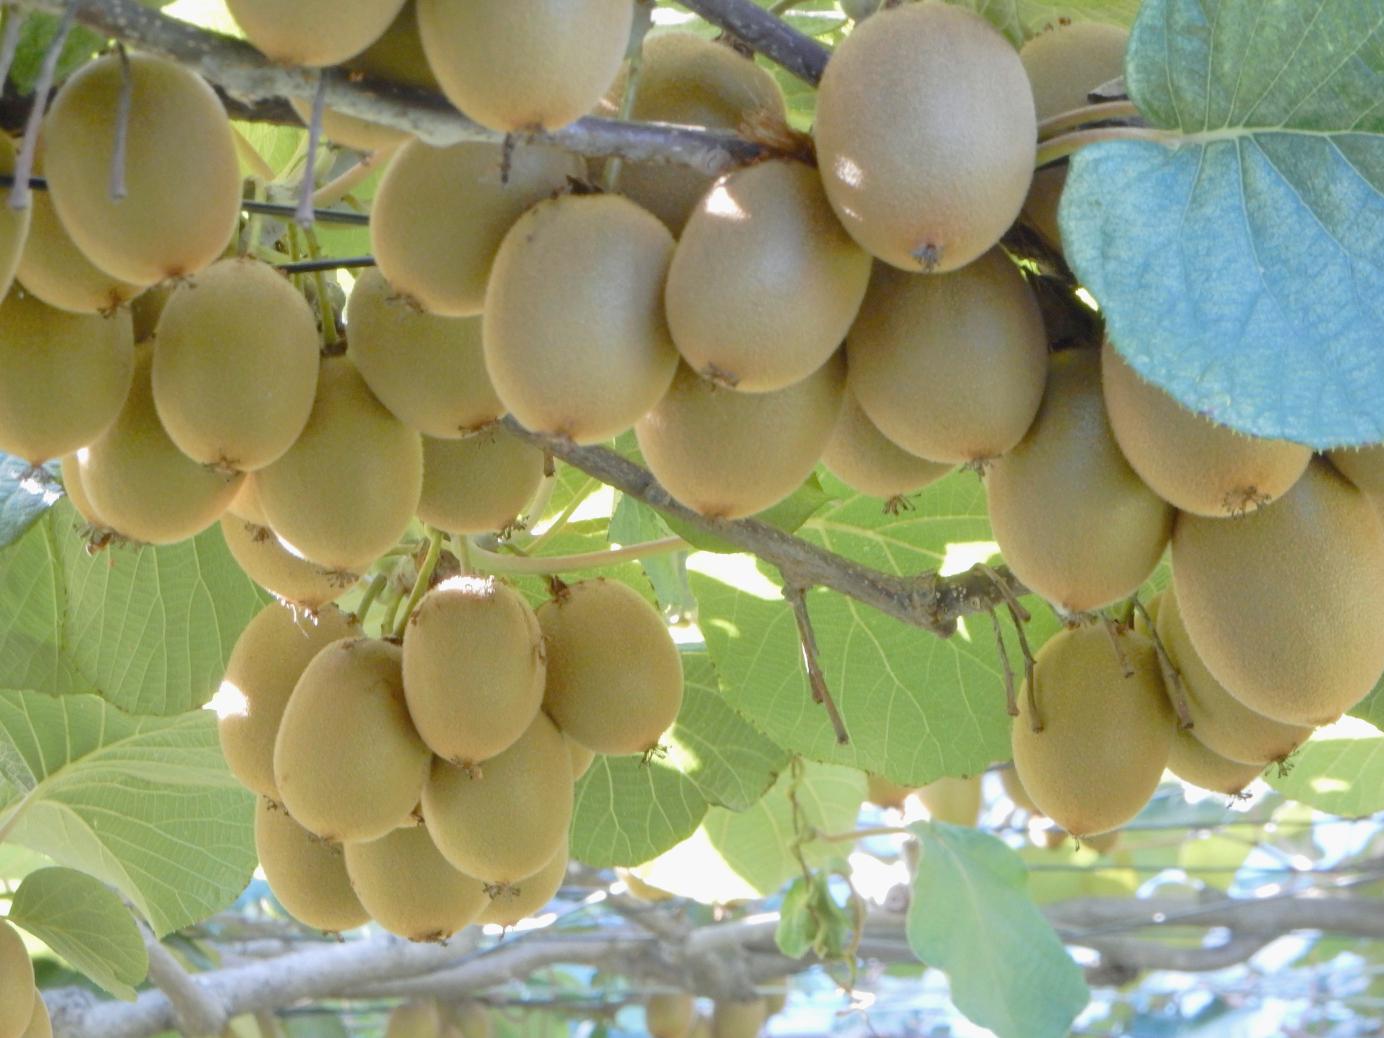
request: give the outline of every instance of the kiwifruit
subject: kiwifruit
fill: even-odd
[[[343,852],[339,845],[320,839],[294,821],[282,806],[264,797],[259,797],[254,826],[256,847],[261,867],[274,895],[290,914],[304,924],[329,932],[340,932],[356,928],[368,922],[369,916],[352,890],[346,870]]]
[[[255,471],[280,458],[300,436],[312,409],[319,367],[320,345],[315,318],[306,301],[287,278],[259,259],[243,257],[221,260],[183,282],[168,300],[157,326],[152,375],[153,394],[160,419],[170,438],[194,461],[236,471]]]
[[[1122,830],[1115,829],[1104,833],[1091,834],[1081,840],[1082,847],[1091,849],[1100,854],[1109,854],[1120,844]]]
[[[647,36],[643,44],[638,85],[629,118],[643,122],[659,122],[735,131],[746,125],[779,127],[788,124],[784,97],[772,75],[728,44],[681,30]],[[620,169],[619,191],[660,218],[675,236],[680,235],[689,215],[715,179],[692,168],[664,163],[624,162]],[[613,117],[620,111],[627,77],[622,69],[599,112]]]
[[[345,73],[350,77],[360,76],[438,93],[440,89],[427,64],[418,30],[416,11],[413,0],[406,0],[387,29],[363,51],[342,63]],[[338,145],[366,152],[375,151],[402,143],[410,136],[405,131],[339,112],[327,106],[322,116],[322,134]],[[311,101],[294,97],[289,103],[306,126],[311,116]]]
[[[424,474],[422,493],[417,510],[420,521],[453,534],[486,533],[501,530],[511,523],[534,496],[544,476],[544,452],[515,437],[497,424],[458,440],[423,438]]]
[[[982,806],[982,796],[980,775],[964,777],[943,777],[918,789],[915,794],[927,809],[932,820],[958,826],[976,826]]]
[[[267,56],[285,65],[326,66],[339,64],[364,50],[384,32],[399,12],[405,0],[298,0],[290,5],[277,0],[225,0],[230,12],[251,43]]]
[[[162,428],[154,404],[151,383],[151,349],[147,344],[135,348],[134,372],[128,396],[114,423],[88,447],[78,452],[81,483],[93,507],[107,524],[126,537],[149,544],[170,544],[192,537],[216,521],[236,495],[244,475],[218,472],[195,462],[180,451]]]
[[[27,949],[17,929],[6,920],[0,919],[0,1038],[21,1038],[32,1016],[33,1004],[37,999],[33,966]]]
[[[672,381],[678,358],[664,317],[663,286],[674,247],[672,236],[658,219],[628,200],[615,195],[568,195],[539,203],[519,218],[506,236],[495,259],[484,307],[483,340],[487,368],[500,399],[525,428],[587,444],[612,438],[627,430],[656,404]]]
[[[348,353],[372,391],[396,417],[430,438],[456,439],[500,418],[505,411],[486,374],[479,317],[455,318],[429,315],[395,292],[376,268],[363,273],[352,289],[345,314],[350,335]]]
[[[711,1032],[714,1038],[755,1038],[766,1023],[768,1017],[767,1006],[763,998],[744,1001],[715,1000],[711,1024]]]
[[[522,595],[494,578],[454,577],[427,591],[408,621],[403,644],[403,677],[409,712],[420,735],[435,755],[463,767],[479,764],[507,749],[529,728],[543,701],[545,666],[542,638],[532,610]]]
[[[490,884],[513,884],[541,870],[565,844],[573,807],[573,785],[570,762],[561,733],[545,713],[539,713],[517,742],[479,768],[464,769],[435,758],[422,798],[424,820],[441,853],[457,868]]]
[[[1040,235],[1050,248],[1060,253],[1064,250],[1058,218],[1058,211],[1068,171],[1065,165],[1040,168],[1035,170],[1032,183],[1021,212],[1021,220]]]
[[[420,435],[395,418],[375,397],[348,357],[323,359],[312,413],[301,436],[282,458],[256,473],[256,488],[264,514],[279,537],[296,552],[326,568],[361,572],[398,542],[414,515],[422,490],[422,447]]]
[[[850,388],[848,380],[843,407],[821,459],[822,463],[832,474],[858,492],[893,501],[914,493],[939,480],[953,470],[954,466],[921,458],[906,451],[885,436],[863,411]]]
[[[134,348],[129,314],[118,313],[108,317],[57,310],[17,286],[0,303],[0,407],[0,449],[37,465],[91,444],[115,422],[130,390],[134,365]]]
[[[393,289],[433,315],[458,317],[481,314],[494,258],[507,232],[527,208],[565,188],[569,180],[582,177],[584,170],[577,157],[551,147],[519,143],[506,158],[502,145],[472,140],[440,149],[419,141],[410,141],[399,150],[384,173],[372,204],[370,230],[372,247],[380,271]]]
[[[571,760],[572,768],[572,774],[574,782],[584,776],[594,762],[596,753],[573,739],[567,739],[567,745]]]
[[[603,577],[566,586],[536,612],[547,651],[547,683],[542,706],[568,737],[597,752],[609,754],[643,753],[655,747],[661,735],[675,721],[682,701],[684,684],[681,656],[657,610],[628,585]]]
[[[450,1026],[454,1030],[446,1033],[445,1038],[491,1038],[493,1029],[490,1014],[482,1004],[475,1002],[467,1002],[449,1007]]]
[[[1366,446],[1362,448],[1341,448],[1327,452],[1327,457],[1336,468],[1361,491],[1370,495],[1384,494],[1384,444]]]
[[[8,189],[0,200],[0,299],[9,292],[23,254],[27,247],[27,240],[31,232],[33,205],[32,199],[29,208],[14,210],[8,204]],[[13,142],[7,134],[0,132],[0,174],[13,174],[16,157],[16,150]]]
[[[902,810],[908,797],[913,794],[917,787],[900,785],[874,773],[867,773],[867,800],[879,807]]]
[[[151,286],[130,301],[129,306],[132,320],[135,344],[148,343],[154,336],[158,322],[169,299],[180,283],[178,279],[172,279],[163,283]]]
[[[1092,349],[1060,351],[1052,356],[1043,400],[1033,424],[1018,446],[992,464],[985,476],[990,522],[1004,559],[1024,584],[1070,613],[1098,609],[1132,593],[1153,572],[1167,544],[1173,524],[1174,510],[1148,488],[1124,459],[1110,429],[1101,390],[1099,355]]]
[[[253,476],[247,475],[235,497],[227,508],[227,515],[244,520],[245,522],[256,526],[265,527],[269,525],[260,504]]]
[[[392,933],[413,941],[442,941],[476,920],[489,901],[484,883],[453,868],[435,846],[425,826],[411,825],[397,829],[378,840],[345,844],[346,867],[353,889],[375,922]]]
[[[1016,806],[1034,815],[1041,815],[1042,813],[1027,792],[1022,783],[1014,766],[1011,764],[1000,770],[1001,782],[1006,793]]]
[[[1041,401],[1047,370],[1046,336],[1038,303],[1019,270],[1001,249],[994,249],[954,273],[927,276],[907,273],[877,263],[868,293],[847,339],[849,386],[867,415],[883,434],[908,452],[940,462],[964,463],[988,460],[1010,451],[1030,427]]]
[[[1211,674],[1193,646],[1183,623],[1175,589],[1170,586],[1159,598],[1160,603],[1155,628],[1170,663],[1178,670],[1178,684],[1185,698],[1196,738],[1217,755],[1238,762],[1261,765],[1285,760],[1295,749],[1309,738],[1313,730],[1310,726],[1285,724],[1256,713],[1233,696]]]
[[[21,1038],[53,1038],[52,1022],[48,1009],[40,993],[36,989],[31,1019]]]
[[[440,1038],[444,1022],[438,1003],[432,999],[422,999],[404,1003],[396,1007],[390,1014],[386,1024],[385,1038]]]
[[[719,179],[690,215],[674,252],[664,292],[668,323],[676,347],[686,363],[704,378],[748,393],[782,389],[812,374],[837,350],[855,318],[870,279],[871,259],[845,232],[827,204],[816,170],[795,160],[773,160],[740,169]]]
[[[296,683],[315,655],[328,644],[361,633],[357,619],[333,606],[325,606],[312,617],[273,602],[262,609],[241,632],[231,652],[214,704],[218,717],[218,731],[222,752],[232,773],[249,791],[279,800],[273,769],[274,746],[283,712]]]
[[[1239,516],[1257,509],[1285,493],[1304,472],[1313,452],[1307,447],[1286,441],[1246,436],[1185,408],[1163,390],[1142,379],[1107,340],[1101,352],[1103,390],[1110,423],[1122,453],[1139,476],[1157,494],[1182,511],[1210,517]]]
[[[737,518],[764,510],[790,495],[812,472],[830,440],[844,401],[846,376],[844,357],[840,352],[809,377],[780,391],[754,394],[738,393],[703,379],[684,364],[679,366],[668,393],[636,426],[637,441],[646,463],[660,483],[679,501],[708,517]]]
[[[1297,484],[1270,506],[1233,522],[1180,514],[1173,535],[1173,576],[1181,617],[1196,653],[1223,687],[1249,709],[1290,725],[1328,724],[1368,694],[1384,669],[1384,626],[1376,621],[1384,610],[1384,585],[1375,576],[1384,570],[1384,529],[1368,498],[1324,461],[1313,461]]]
[[[548,0],[418,0],[419,28],[428,62],[448,99],[468,117],[495,131],[508,132],[558,129],[594,109],[614,79],[627,50],[634,10],[633,0],[569,0],[557,5]]]
[[[402,650],[383,640],[347,638],[329,644],[315,655],[297,682],[283,713],[274,748],[274,778],[286,808],[299,823],[323,838],[341,841],[365,841],[379,838],[406,824],[417,806],[431,756],[409,719],[402,684]]]
[[[903,270],[941,272],[959,269],[992,248],[1017,217],[1031,181],[1036,148],[1036,115],[1028,77],[1015,49],[989,22],[971,10],[945,4],[913,4],[882,11],[861,24],[838,46],[820,83],[814,129],[819,164],[829,200],[847,230],[869,253]]]
[[[654,994],[645,1002],[645,1025],[651,1038],[686,1038],[696,1015],[696,1007],[693,997],[683,992]]]
[[[791,978],[785,976],[771,980],[761,988],[765,1002],[767,1015],[771,1017],[783,1011],[786,1006],[791,983]],[[766,985],[769,990],[763,990]]]
[[[566,841],[550,861],[534,874],[509,884],[500,885],[494,892],[487,906],[481,911],[478,922],[509,927],[538,912],[556,896],[566,878],[569,861],[569,851]]]
[[[1152,641],[1131,631],[1095,624],[1056,633],[1037,653],[1032,690],[1025,681],[1011,735],[1014,764],[1021,782],[1043,814],[1080,838],[1119,827],[1134,817],[1150,800],[1166,765],[1175,724]],[[1030,696],[1036,704],[1041,731],[1035,731]]]
[[[285,548],[271,529],[227,514],[222,516],[220,524],[224,540],[237,564],[250,579],[282,601],[313,611],[342,597],[359,581],[359,573],[328,569],[293,554]]]
[[[91,504],[82,485],[79,461],[75,454],[64,455],[61,461],[61,478],[66,496],[82,520],[91,527],[96,529],[107,528],[108,524],[104,522]]]
[[[1239,794],[1263,772],[1264,765],[1232,761],[1217,754],[1197,739],[1193,731],[1179,729],[1175,731],[1166,768],[1179,778],[1198,788],[1231,796]]]
[[[235,229],[240,212],[241,178],[231,126],[219,99],[202,77],[174,62],[140,53],[121,55],[111,53],[84,66],[61,86],[44,121],[45,168],[52,200],[63,225],[79,249],[99,268],[126,282],[144,286],[199,271],[219,257]],[[114,200],[109,186],[122,83],[128,75],[130,101],[124,172],[125,196]]]

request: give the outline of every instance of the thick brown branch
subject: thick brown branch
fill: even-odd
[[[678,0],[681,4],[715,25],[797,77],[814,85],[820,80],[831,52],[814,39],[794,29],[779,18],[750,0]]]

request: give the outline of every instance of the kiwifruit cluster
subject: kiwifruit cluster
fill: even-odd
[[[35,975],[29,953],[17,929],[6,920],[0,919],[0,1038],[52,1038],[52,1027],[47,1007],[36,986]]]
[[[454,576],[423,594],[400,639],[368,638],[356,618],[327,603],[311,616],[276,603],[266,606],[244,630],[233,649],[217,701],[221,745],[232,774],[259,796],[255,827],[260,864],[284,908],[307,925],[338,932],[372,920],[410,940],[442,940],[473,922],[512,925],[546,905],[565,878],[575,783],[597,754],[650,753],[676,717],[684,693],[680,655],[658,611],[626,585],[600,579],[560,586],[536,612],[518,591],[495,579]]]
[[[493,1031],[490,1014],[483,1006],[475,1002],[449,1003],[434,999],[422,999],[403,1003],[392,1010],[386,1023],[385,1038],[489,1038]]]

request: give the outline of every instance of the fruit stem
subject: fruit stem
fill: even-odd
[[[1040,141],[1046,141],[1055,137],[1068,130],[1092,123],[1119,119],[1138,118],[1142,115],[1132,101],[1125,99],[1091,104],[1056,114],[1038,123],[1038,137]]]
[[[117,102],[114,132],[114,140],[109,178],[109,195],[112,200],[119,201],[127,198],[126,172],[130,114],[133,100],[133,81],[127,52],[123,44],[118,43],[116,49],[121,65],[121,81]]]
[[[369,611],[387,584],[387,575],[383,573],[378,573],[374,577],[353,614],[363,625]]]
[[[1136,595],[1130,601],[1134,612],[1143,617],[1163,673],[1165,690],[1173,706],[1178,722],[1179,729],[1186,730],[1193,728],[1193,722],[1188,701],[1180,672],[1173,661],[1156,629],[1155,623],[1142,602]]]
[[[673,536],[652,541],[605,550],[571,555],[543,557],[511,555],[489,551],[474,544],[470,545],[470,560],[463,558],[463,563],[473,562],[478,569],[492,573],[535,574],[549,574],[601,568],[623,562],[633,561],[684,550],[689,550],[693,547],[681,537]]]
[[[338,176],[316,190],[312,197],[312,205],[318,208],[328,208],[346,197],[352,189],[365,180],[378,169],[384,166],[400,147],[398,143],[392,143],[365,155],[361,159]],[[314,222],[318,218],[314,211]]]
[[[588,478],[577,491],[572,500],[554,520],[547,530],[542,534],[536,537],[527,547],[528,553],[536,553],[558,533],[563,529],[592,490],[600,485],[600,481],[594,478]]]
[[[311,229],[313,222],[313,197],[315,189],[315,165],[321,139],[323,117],[325,112],[326,76],[318,71],[308,127],[307,158],[299,193],[299,201],[294,220],[305,230]]]
[[[848,731],[831,694],[821,666],[818,648],[806,601],[806,589],[801,585],[790,580],[785,576],[785,586],[783,594],[792,607],[799,632],[802,656],[814,702],[824,706],[834,731],[838,745],[847,745],[850,741]]]
[[[426,555],[419,569],[418,576],[394,631],[395,637],[402,637],[407,624],[418,604],[427,590],[438,563],[445,534],[439,529],[428,527],[428,546]]]
[[[908,828],[884,826],[878,827],[858,829],[835,834],[817,833],[816,839],[825,842],[853,842],[864,839],[889,836],[910,835]]]
[[[55,33],[43,55],[39,74],[32,88],[32,95],[35,100],[27,119],[22,143],[12,171],[14,182],[9,194],[8,204],[11,211],[22,211],[30,207],[30,180],[33,171],[40,126],[47,107],[47,100],[55,77],[57,65],[75,18],[75,4],[69,2],[64,10]],[[13,17],[20,18],[16,11],[11,13]]]
[[[311,272],[315,282],[317,298],[321,320],[324,344],[329,350],[338,344],[339,338],[337,333],[335,313],[326,290],[326,280],[324,272],[320,269],[313,269]],[[309,224],[303,228],[303,233],[308,245],[309,256],[312,261],[321,261],[322,251],[314,228]]]
[[[403,600],[403,593],[394,593],[387,600],[387,607],[380,626],[381,638],[394,631],[395,620]]]
[[[471,538],[462,534],[452,538],[463,574],[470,576],[475,575],[477,571],[474,560],[473,547]]]
[[[643,42],[652,23],[652,4],[645,2],[635,4],[635,16],[626,53],[628,68],[625,87],[618,115],[620,121],[630,121],[637,97],[643,65]],[[624,161],[618,156],[608,158],[603,169],[602,186],[605,193],[615,193]]]
[[[1035,168],[1039,168],[1067,158],[1089,144],[1118,140],[1135,140],[1171,144],[1175,138],[1173,134],[1148,127],[1122,126],[1109,126],[1078,130],[1056,136],[1040,144],[1035,160]]]
[[[1009,716],[1014,717],[1019,716],[1019,711],[1013,670],[997,613],[992,608],[988,614],[991,621],[996,643],[997,651],[1001,661],[1006,697],[1006,709]]]

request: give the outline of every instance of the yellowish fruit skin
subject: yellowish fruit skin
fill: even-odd
[[[939,462],[962,463],[992,459],[1014,448],[1031,425],[1041,400],[1048,367],[1046,336],[1037,301],[1018,269],[1002,250],[992,250],[954,274],[911,275],[879,263],[847,341],[850,387],[865,412],[884,435],[910,453]]]
[[[1117,847],[1121,839],[1121,830],[1116,829],[1105,833],[1089,835],[1081,841],[1083,847],[1089,848],[1100,854],[1108,854]]]
[[[684,683],[681,656],[659,612],[628,585],[601,577],[567,586],[537,611],[547,655],[547,682],[542,707],[567,737],[597,752],[609,754],[637,754],[652,749],[677,716],[683,699]]]
[[[1313,453],[1308,447],[1284,441],[1247,436],[1213,422],[1179,405],[1169,394],[1141,378],[1108,341],[1102,346],[1102,385],[1111,426],[1122,453],[1139,476],[1158,495],[1182,511],[1213,518],[1236,517],[1260,508],[1286,493],[1306,469]]]
[[[979,775],[965,777],[943,777],[918,789],[916,795],[927,809],[932,820],[958,826],[976,826],[982,806],[981,780]]]
[[[326,568],[361,572],[395,544],[408,528],[421,495],[423,459],[420,435],[395,418],[375,397],[347,357],[323,360],[313,409],[303,433],[285,455],[256,474],[256,488],[265,516],[281,539],[298,553]]]
[[[1312,727],[1285,724],[1256,713],[1233,696],[1213,676],[1194,648],[1185,628],[1174,587],[1170,587],[1163,593],[1155,627],[1169,660],[1178,672],[1178,681],[1185,698],[1196,738],[1210,750],[1228,760],[1261,766],[1284,760],[1312,734]]]
[[[438,1038],[442,1033],[443,1021],[438,1004],[433,999],[411,1001],[397,1007],[391,1012],[386,1025],[385,1038]]]
[[[569,757],[558,728],[540,711],[521,739],[478,769],[468,771],[436,759],[422,794],[423,817],[440,851],[455,867],[490,884],[514,884],[542,869],[565,844],[573,806],[573,786]]]
[[[237,564],[250,579],[282,601],[315,611],[345,595],[359,580],[358,574],[342,570],[331,570],[294,555],[285,548],[270,528],[251,523],[228,514],[221,517],[220,526],[223,538]]]
[[[953,471],[953,465],[921,458],[906,451],[884,435],[865,413],[850,390],[849,379],[843,407],[821,460],[829,472],[858,492],[892,501],[920,491]]]
[[[673,379],[678,357],[667,326],[662,291],[675,243],[663,223],[628,200],[614,195],[569,195],[539,203],[519,218],[504,239],[495,260],[486,297],[483,338],[487,370],[503,404],[528,429],[588,444],[610,439],[626,431],[658,402]]]
[[[276,800],[280,799],[273,772],[274,745],[283,712],[296,683],[317,652],[334,641],[360,634],[360,624],[350,615],[330,605],[311,617],[279,604],[270,604],[261,610],[239,636],[233,648],[214,704],[218,714],[218,732],[222,752],[230,769],[240,783],[256,794]]]
[[[767,1006],[764,999],[759,998],[749,1001],[715,1001],[711,1024],[711,1032],[714,1038],[753,1038],[758,1035],[768,1018]]]
[[[1384,495],[1384,444],[1366,446],[1362,448],[1343,448],[1330,451],[1326,455],[1336,469],[1360,490],[1369,495]]]
[[[169,299],[178,286],[176,279],[149,287],[130,301],[130,308],[135,344],[142,344],[150,341],[154,336],[158,322]]]
[[[1050,248],[1060,253],[1064,250],[1058,218],[1059,207],[1068,171],[1065,165],[1045,167],[1035,170],[1032,184],[1023,206],[1021,219],[1040,234]]]
[[[545,462],[542,451],[518,439],[497,424],[460,439],[439,440],[424,436],[424,476],[422,493],[417,510],[420,521],[454,534],[487,533],[501,530],[515,519],[535,495],[543,479]]]
[[[61,461],[61,478],[66,495],[81,519],[93,529],[102,529],[108,526],[95,510],[87,497],[81,481],[80,465],[75,454],[64,455]]]
[[[489,902],[484,883],[453,868],[436,848],[425,826],[410,825],[400,828],[375,841],[346,844],[344,850],[347,871],[354,891],[375,922],[390,932],[413,941],[441,941],[475,921]]]
[[[867,800],[879,807],[902,810],[908,797],[915,792],[916,787],[899,785],[881,776],[867,773]]]
[[[282,806],[260,797],[257,805],[254,828],[257,853],[267,880],[276,897],[288,912],[306,925],[330,932],[341,932],[363,925],[370,918],[350,887],[341,846],[318,839],[292,819]]]
[[[304,298],[285,277],[260,260],[244,257],[221,260],[181,284],[168,301],[157,325],[152,375],[154,398],[163,426],[180,450],[202,464],[246,472],[263,468],[283,455],[299,437],[311,413],[320,364],[320,342],[313,313]]]
[[[704,380],[681,364],[667,394],[636,426],[637,439],[646,463],[660,483],[679,501],[708,517],[739,518],[768,508],[792,494],[812,472],[829,444],[845,398],[845,358],[839,353],[809,377],[780,391],[754,394],[738,393]]]
[[[498,143],[469,141],[441,149],[413,140],[401,148],[387,167],[371,207],[371,245],[381,273],[395,290],[432,315],[457,317],[480,315],[494,259],[507,232],[528,208],[566,188],[569,178],[584,177],[584,168],[577,158],[554,148],[519,144],[513,149],[507,178],[502,177],[503,151]]]
[[[114,423],[130,389],[135,364],[130,315],[121,312],[110,317],[57,310],[17,287],[0,302],[0,398],[0,449],[37,465],[89,445]]]
[[[820,83],[814,133],[826,193],[847,231],[871,254],[903,270],[941,272],[959,269],[992,248],[1017,216],[1030,185],[1036,149],[1036,116],[1028,78],[1014,48],[985,20],[970,10],[941,4],[917,4],[883,11],[860,24],[837,48]]]
[[[1037,119],[1042,121],[1059,114],[1089,105],[1088,93],[1122,74],[1129,33],[1121,27],[1093,22],[1077,22],[1050,29],[1027,41],[1018,53],[1031,85]]]
[[[660,993],[650,997],[645,1005],[646,1030],[652,1038],[686,1038],[696,1016],[695,1000],[686,993]]]
[[[482,428],[501,417],[505,411],[488,378],[481,341],[480,317],[457,318],[434,316],[421,311],[393,289],[376,268],[363,273],[351,291],[346,313],[349,336],[348,354],[375,395],[401,421],[431,438],[456,439]]]
[[[572,775],[574,782],[583,777],[589,770],[595,759],[595,751],[591,750],[574,740],[569,738],[566,743],[571,758],[572,770]]]
[[[33,205],[32,201],[29,209],[15,211],[6,204],[0,210],[0,299],[8,292],[12,284],[23,254],[27,248],[27,239],[31,232]],[[0,132],[0,174],[12,174],[16,157],[16,149],[9,135]]]
[[[45,170],[54,204],[62,223],[78,248],[99,268],[126,282],[144,286],[197,272],[219,257],[238,223],[241,195],[240,171],[229,121],[213,89],[196,73],[163,59],[135,52],[128,57],[132,96],[125,168],[126,197],[113,201],[110,192],[110,168],[122,75],[122,59],[113,53],[88,64],[63,83],[44,122]]]
[[[53,1038],[52,1021],[48,1010],[40,992],[36,991],[34,997],[33,1012],[29,1023],[21,1038]]]
[[[445,1038],[490,1038],[493,1029],[489,1012],[481,1004],[469,1002],[452,1008],[450,1025],[452,1030],[445,1033]]]
[[[1000,770],[1001,780],[1006,793],[1016,806],[1034,815],[1043,814],[1029,795],[1018,777],[1017,771],[1012,764]]]
[[[843,230],[827,202],[815,169],[802,163],[787,159],[762,162],[718,179],[689,217],[674,253],[664,293],[669,327],[683,361],[703,377],[745,392],[767,392],[791,386],[822,366],[841,345],[864,297],[873,261]]]
[[[146,344],[135,350],[135,368],[129,394],[115,422],[100,437],[78,455],[81,482],[93,508],[114,530],[131,539],[151,544],[172,544],[198,534],[217,520],[237,494],[244,475],[219,473],[186,457],[168,437],[157,417],[150,380],[151,350]]]
[[[520,593],[493,578],[454,577],[427,592],[408,621],[403,644],[403,679],[410,715],[421,737],[436,756],[464,768],[485,761],[509,748],[531,726],[543,700],[545,653],[534,612]]]
[[[1174,585],[1186,632],[1202,661],[1223,687],[1248,708],[1287,725],[1319,725],[1333,721],[1369,693],[1384,669],[1384,628],[1376,620],[1384,611],[1384,585],[1375,576],[1384,570],[1384,526],[1367,498],[1324,461],[1313,461],[1297,484],[1275,503],[1233,523],[1180,514],[1173,536]]]
[[[365,841],[379,838],[408,823],[417,805],[432,756],[409,720],[402,686],[401,649],[385,641],[350,637],[329,644],[313,658],[298,681],[284,711],[274,747],[274,777],[286,808],[299,823],[319,836],[340,842]]]
[[[383,34],[404,4],[404,0],[296,0],[290,5],[277,0],[226,0],[231,13],[250,41],[267,56],[285,65],[326,66],[339,64],[359,53]]]
[[[773,76],[730,46],[689,32],[674,31],[648,36],[644,42],[639,84],[630,115],[633,120],[673,123],[736,131],[748,122],[778,126],[787,124],[786,103]],[[669,164],[625,162],[620,172],[619,191],[660,218],[675,235],[680,235],[692,211],[715,179],[692,169]],[[626,79],[623,70],[597,114],[612,116],[620,110]]]
[[[481,912],[478,922],[511,927],[538,912],[556,896],[566,878],[569,861],[568,845],[564,842],[563,846],[544,867],[534,874],[500,889]]]
[[[1099,609],[1131,594],[1154,571],[1172,531],[1174,511],[1138,478],[1121,454],[1109,426],[1100,385],[1099,357],[1094,350],[1067,350],[1052,356],[1042,404],[1031,428],[1015,448],[992,464],[985,477],[992,530],[1006,562],[1024,584],[1070,613]]]
[[[28,952],[18,931],[7,921],[0,919],[0,1038],[22,1038],[33,1013],[34,1002],[38,1000],[32,963]]]
[[[1178,729],[1174,734],[1167,767],[1177,777],[1190,784],[1206,790],[1232,796],[1239,794],[1263,772],[1265,766],[1258,764],[1247,764],[1226,759],[1208,748],[1197,739],[1193,731]]]
[[[259,501],[253,477],[248,475],[237,494],[227,509],[227,515],[257,526],[265,527],[269,525]]]
[[[1034,732],[1027,681],[1019,697],[1020,715],[1013,723],[1011,737],[1014,762],[1020,781],[1040,810],[1079,839],[1124,825],[1149,802],[1166,765],[1175,724],[1152,641],[1128,630],[1114,636],[1132,674],[1127,677],[1111,636],[1101,623],[1059,632],[1038,651],[1034,673],[1035,695],[1042,731]]]
[[[633,0],[418,0],[419,29],[427,59],[446,96],[463,113],[488,128],[502,132],[561,128],[594,108],[616,76],[626,51],[633,18]]]

